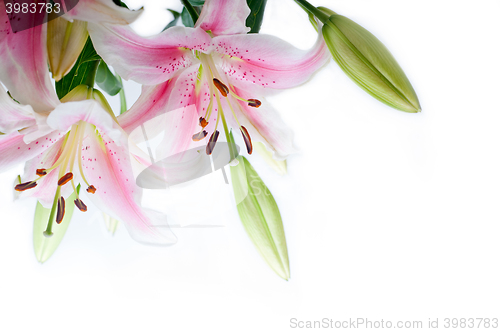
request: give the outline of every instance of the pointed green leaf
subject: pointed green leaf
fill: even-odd
[[[128,7],[123,1],[119,0],[112,0],[115,5],[129,9]]]
[[[193,6],[203,6],[205,2],[205,0],[188,0],[191,4]]]
[[[250,15],[247,18],[246,22],[246,26],[251,28],[250,33],[258,33],[261,27],[264,15],[265,7],[268,0],[247,0],[247,4],[251,11]]]
[[[56,90],[58,98],[61,99],[70,91],[78,85],[83,84],[87,81],[87,76],[92,74],[93,68],[93,61],[100,60],[100,56],[97,54],[89,37],[82,51],[75,64],[69,73],[63,77],[60,81],[56,82]]]
[[[271,268],[283,279],[288,280],[290,276],[289,262],[285,235],[282,221],[279,209],[271,193],[257,173],[245,157],[239,156],[238,159],[239,163],[235,166],[231,166],[231,175],[233,187],[238,213],[245,229],[248,235],[261,255]]]
[[[119,224],[119,221],[115,219],[104,213],[103,214],[102,212],[103,216],[107,230],[113,235],[114,235]]]
[[[173,15],[174,17],[172,21],[168,23],[168,25],[161,31],[164,31],[176,25],[181,15],[182,14],[178,12],[170,9],[168,9]]]
[[[115,76],[110,70],[105,62],[101,61],[98,67],[96,76],[95,81],[100,88],[110,95],[113,96],[119,93],[122,88],[122,84]]]
[[[48,260],[58,247],[64,236],[71,220],[75,205],[73,203],[76,198],[76,194],[74,192],[67,200],[64,218],[60,224],[53,223],[52,228],[53,236],[47,237],[42,233],[46,230],[50,215],[51,209],[45,208],[38,202],[36,207],[34,220],[33,237],[33,241],[34,249],[37,260],[41,263],[43,263]],[[77,190],[79,193],[80,186],[78,186]]]
[[[194,27],[194,23],[192,18],[188,10],[184,7],[181,13],[181,18],[182,22],[185,27]]]

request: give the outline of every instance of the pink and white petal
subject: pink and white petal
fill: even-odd
[[[37,182],[37,186],[35,188],[24,191],[19,196],[19,198],[36,197],[37,199],[44,207],[49,208],[52,206],[53,202],[58,186],[57,184],[59,179],[59,167],[57,167]],[[22,180],[23,183],[38,178],[36,174],[36,170],[41,168],[48,169],[56,162],[60,154],[60,150],[64,140],[60,139],[48,149],[26,162],[24,173]],[[69,184],[63,186],[63,196],[68,197],[68,191],[72,191],[71,185]]]
[[[120,125],[124,130],[129,135],[142,124],[159,116],[165,113],[169,99],[175,85],[176,79],[172,79],[157,85],[143,85],[141,94],[137,100],[128,111],[118,116],[118,121]],[[142,141],[139,137],[138,142]]]
[[[7,88],[13,97],[22,104],[31,106],[37,112],[43,112],[52,110],[58,104],[58,99],[51,82],[47,64],[46,33],[46,24],[41,25],[14,33],[9,23],[9,19],[6,13],[4,2],[0,1],[0,63],[2,64],[0,70],[0,80]],[[22,19],[39,19],[31,15],[23,14]]]
[[[139,242],[160,245],[172,244],[176,242],[176,237],[168,227],[165,216],[155,211],[146,209],[141,206],[142,189],[137,186],[132,171],[131,163],[136,162],[129,154],[126,147],[117,145],[103,133],[100,137],[89,125],[84,142],[86,149],[82,149],[82,164],[86,179],[96,188],[96,193],[87,195],[94,204],[105,213],[123,222],[132,238]]]
[[[3,171],[17,164],[25,162],[44,152],[59,140],[63,135],[61,132],[53,132],[43,137],[28,144],[25,143],[23,139],[23,135],[16,132],[14,132],[9,134],[0,136],[0,171]]]
[[[206,31],[211,31],[212,34],[216,36],[222,35],[245,34],[251,29],[246,26],[246,20],[251,11],[248,6],[246,0],[206,0],[195,26],[201,28]]]
[[[159,145],[156,154],[158,159],[162,159],[169,156],[186,151],[191,148],[199,145],[203,143],[193,141],[192,136],[203,129],[199,125],[199,117],[201,116],[198,111],[197,105],[198,97],[196,93],[196,89],[198,70],[198,66],[193,66],[186,70],[175,79],[174,86],[170,94],[164,117],[163,126],[165,133],[162,141]]]
[[[22,105],[15,102],[7,93],[1,85],[0,87],[0,132],[5,134],[16,130],[35,125],[36,121],[34,116],[34,112],[31,106],[27,105]]]
[[[133,11],[115,4],[111,1],[107,0],[79,0],[77,5],[64,15],[62,16],[69,20],[75,19],[90,22],[101,23],[105,23],[125,25],[129,24],[135,21],[143,12],[142,8],[136,11]]]
[[[141,84],[154,85],[164,82],[172,78],[181,70],[192,65],[196,60],[191,50],[198,50],[207,51],[210,44],[210,36],[200,28],[173,27],[157,35],[149,37],[138,36],[129,26],[117,26],[93,24],[89,24],[88,29],[97,52],[107,63],[113,67],[118,74],[127,80],[131,79]]]
[[[261,100],[262,104],[259,108],[250,107],[245,103],[230,97],[234,109],[239,122],[247,129],[252,140],[262,142],[272,152],[275,159],[281,160],[286,159],[288,155],[296,153],[298,149],[294,146],[293,137],[293,132],[284,122],[279,114],[265,99]],[[226,117],[236,131],[234,135],[240,130],[235,122],[234,117],[229,115]],[[244,91],[236,89],[236,93],[240,95],[245,95]]]
[[[122,127],[130,136],[131,140],[138,143],[155,138],[159,134],[164,132],[165,136],[159,152],[162,156],[172,154],[183,151],[191,146],[193,134],[202,127],[197,127],[199,117],[195,106],[196,102],[195,89],[199,65],[195,65],[182,71],[179,75],[168,81],[155,86],[144,86],[141,96],[127,112],[117,118]]]
[[[122,129],[112,117],[99,103],[94,100],[83,100],[85,101],[68,102],[62,103],[51,112],[47,119],[47,123],[52,129],[60,131],[66,131],[70,129],[72,125],[82,121],[95,125],[101,133],[104,133],[114,141],[120,144],[126,142],[126,138],[122,136]]]
[[[305,82],[319,69],[329,61],[331,55],[321,35],[313,47],[307,51],[299,49],[277,37],[258,34],[250,34],[246,35],[221,36],[213,38],[214,52],[214,57],[226,75],[230,77],[233,84],[241,85],[252,92],[257,93],[267,88],[280,89],[295,87]]]

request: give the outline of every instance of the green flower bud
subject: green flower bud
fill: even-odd
[[[70,72],[77,60],[84,47],[88,37],[87,22],[76,20],[70,22],[60,17],[49,21],[47,25],[47,49],[50,68],[54,79],[57,81],[61,80],[64,76]]]
[[[277,205],[271,193],[257,173],[245,157],[240,156],[237,158],[239,163],[235,166],[231,166],[231,175],[237,210],[243,225],[248,235],[261,255],[271,268],[283,279],[288,280],[290,276],[289,262],[285,235],[281,216]]]
[[[371,33],[353,21],[330,10],[323,8],[317,8],[326,14],[331,15],[324,23],[322,30],[325,41],[334,59],[348,76],[363,89],[378,100],[392,107],[405,112],[419,112],[421,108],[415,92],[404,72],[386,47]]]
[[[41,203],[37,202],[34,219],[33,236],[33,241],[34,251],[37,259],[41,264],[48,260],[57,249],[65,234],[71,220],[75,205],[73,204],[68,204],[63,218],[61,223],[53,224],[51,228],[53,233],[51,236],[46,236],[43,231],[46,230],[49,219],[53,218],[57,204],[54,203],[52,209],[43,207]],[[72,202],[77,198],[77,194],[75,192],[67,198],[68,202]],[[80,189],[80,184],[76,189],[78,193]]]

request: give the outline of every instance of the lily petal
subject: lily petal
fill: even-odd
[[[289,155],[298,151],[293,142],[293,132],[284,122],[279,114],[265,99],[261,100],[262,104],[259,108],[250,107],[244,102],[238,101],[231,97],[233,106],[237,117],[241,125],[245,126],[249,133],[253,141],[260,141],[272,152],[275,159],[284,160]],[[246,96],[249,94],[242,89],[235,88],[237,94],[241,96]],[[228,120],[234,128],[238,127],[233,117],[228,115]]]
[[[195,91],[197,79],[197,73],[199,66],[193,66],[183,71],[180,75],[166,82],[155,86],[145,86],[140,97],[129,110],[118,118],[120,124],[135,142],[139,142],[154,138],[158,134],[165,130],[165,136],[157,151],[157,159],[166,157],[186,150],[193,145],[192,135],[199,129],[198,124],[199,114],[195,105],[197,101]]]
[[[12,99],[7,93],[1,85],[0,88],[0,132],[5,133],[9,133],[16,130],[31,126],[36,124],[33,110],[31,106],[27,105],[21,105],[12,100]]]
[[[52,206],[55,194],[56,194],[59,171],[59,167],[58,167],[38,181],[37,182],[37,187],[23,192],[19,196],[19,198],[34,197],[46,208],[50,208]],[[24,173],[22,177],[22,182],[26,182],[36,178],[36,170],[42,168],[48,168],[55,163],[60,152],[64,139],[60,139],[48,149],[39,154],[30,160],[26,162]],[[70,185],[66,185],[62,187],[63,190],[62,195],[66,197],[73,191]]]
[[[44,24],[15,33],[14,34],[9,23],[9,19],[6,13],[3,0],[0,4],[0,63],[2,64],[0,70],[0,80],[7,88],[13,97],[22,104],[31,105],[36,112],[42,112],[49,111],[55,107],[58,103],[58,99],[51,82],[47,64],[46,33],[46,24]],[[28,18],[28,15],[23,14],[23,18]]]
[[[28,144],[25,143],[23,139],[23,135],[17,132],[13,132],[9,134],[0,136],[0,155],[2,156],[0,159],[0,171],[3,171],[13,166],[31,159],[44,152],[54,144],[62,137],[62,133],[58,132],[53,132],[43,137]]]
[[[258,34],[221,36],[213,38],[214,51],[220,54],[220,65],[224,72],[233,80],[234,84],[245,85],[248,90],[251,85],[253,90],[261,91],[266,88],[281,89],[294,87],[306,82],[317,70],[328,62],[331,57],[328,49],[321,36],[310,50],[301,50],[277,37]]]
[[[140,203],[143,190],[137,186],[132,171],[132,163],[136,162],[128,153],[125,147],[116,145],[105,133],[99,136],[88,126],[84,143],[87,149],[82,150],[82,163],[85,176],[89,182],[97,189],[95,194],[88,195],[95,205],[105,213],[123,222],[132,238],[139,242],[160,245],[172,244],[176,242],[176,237],[169,229],[165,216],[155,211],[142,208]]]
[[[52,129],[60,131],[65,131],[69,130],[71,126],[81,120],[95,125],[101,133],[105,133],[114,141],[120,144],[122,133],[121,129],[108,112],[97,102],[93,100],[83,100],[85,101],[68,102],[62,103],[51,112],[47,119],[47,123]]]
[[[138,36],[129,26],[116,26],[93,24],[89,24],[88,29],[96,50],[109,66],[110,64],[120,76],[127,80],[131,79],[141,84],[152,85],[162,83],[175,76],[181,70],[188,67],[196,61],[190,49],[206,51],[210,44],[210,36],[199,28],[172,27],[160,34],[149,37]]]
[[[133,11],[115,4],[111,1],[107,0],[79,0],[77,5],[67,13],[62,16],[68,20],[78,19],[84,21],[102,23],[118,24],[125,25],[133,22],[142,14],[143,10],[142,8],[136,11]]]
[[[251,29],[245,26],[247,18],[251,11],[245,0],[233,0],[229,1],[225,0],[206,0],[195,27],[200,27],[206,31],[210,31],[214,35],[245,34]]]

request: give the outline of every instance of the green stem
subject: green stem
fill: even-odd
[[[327,23],[325,22],[329,19],[329,15],[323,12],[305,0],[293,0],[298,4],[307,12],[312,14],[319,19],[322,23]]]
[[[196,24],[197,21],[199,16],[198,14],[192,5],[188,0],[181,0],[182,3],[185,7],[190,15],[192,19],[194,24]]]
[[[85,84],[91,88],[93,88],[94,87],[95,79],[99,64],[100,64],[100,60],[95,60],[90,63],[91,68],[87,76],[84,84]]]
[[[121,88],[119,93],[120,99],[120,114],[122,114],[127,111],[127,106],[124,89],[122,80],[120,76],[118,75],[116,75],[117,80],[119,81],[122,86],[122,90]]]
[[[226,138],[229,144],[230,159],[231,161],[236,158],[236,152],[234,151],[235,145],[236,147],[235,142],[231,132],[230,134],[228,128],[225,118],[224,114],[221,110],[220,115],[221,113],[221,118],[223,125]]]
[[[52,228],[53,222],[55,217],[55,213],[57,209],[57,205],[60,194],[60,186],[58,186],[54,199],[49,218],[46,230],[42,233],[47,237],[49,237],[53,235]]]

